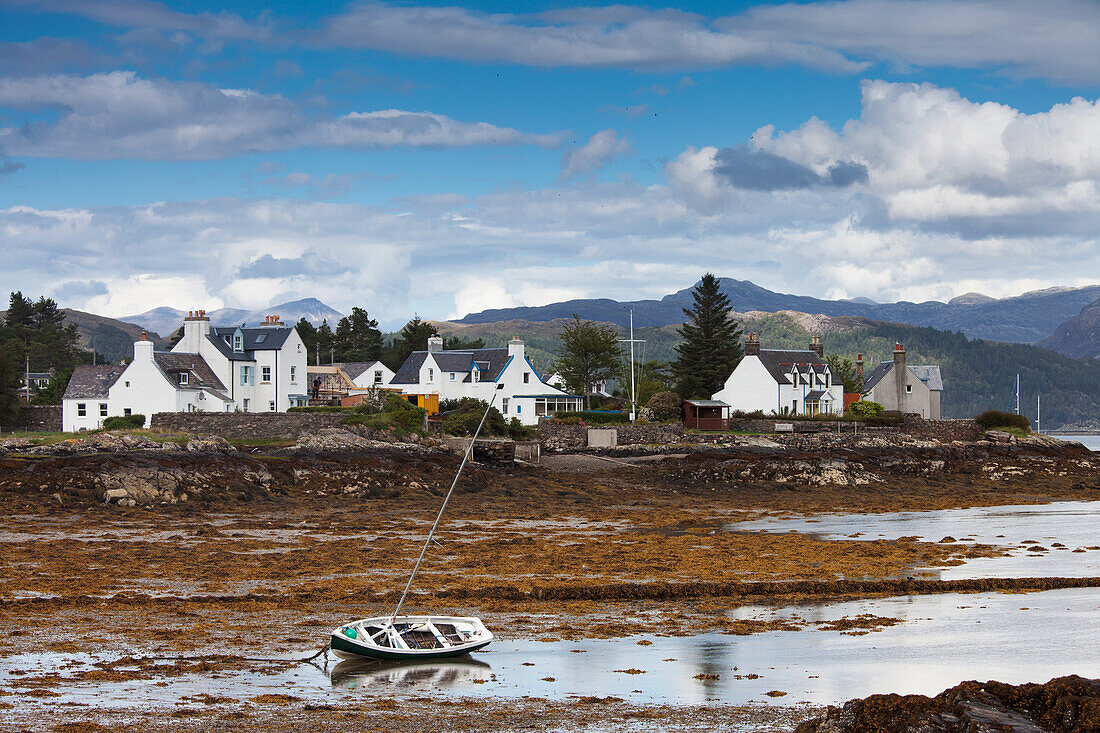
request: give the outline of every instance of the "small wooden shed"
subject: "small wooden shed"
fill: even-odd
[[[729,419],[730,407],[727,403],[716,400],[683,400],[683,420],[686,428],[708,431],[727,431],[729,427]]]

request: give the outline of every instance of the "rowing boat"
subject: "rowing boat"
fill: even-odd
[[[331,634],[330,647],[335,654],[343,659],[366,658],[389,660],[420,660],[459,656],[481,649],[492,641],[494,636],[477,617],[441,616],[384,616],[358,620],[334,629]]]

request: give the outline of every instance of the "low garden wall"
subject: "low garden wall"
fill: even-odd
[[[18,415],[10,425],[2,426],[5,432],[27,431],[44,432],[42,431],[57,432],[62,430],[62,407],[58,405],[48,405],[46,406],[21,406]]]
[[[182,412],[178,413],[158,413],[151,416],[150,427],[175,432],[214,435],[232,439],[272,439],[295,440],[302,434],[315,432],[323,428],[340,427],[345,414],[339,413],[255,413]]]
[[[617,446],[644,444],[664,444],[681,442],[684,434],[684,426],[680,423],[652,425],[573,425],[545,421],[542,426],[542,448],[548,452],[586,450],[588,446],[588,429],[612,429],[617,431]]]

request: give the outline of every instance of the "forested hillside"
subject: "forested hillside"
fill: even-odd
[[[1074,359],[1034,346],[969,339],[962,334],[932,328],[878,322],[856,317],[831,317],[793,313],[750,313],[739,315],[745,331],[757,331],[765,348],[806,348],[812,333],[822,333],[826,351],[853,358],[862,352],[869,371],[877,361],[891,359],[895,340],[904,344],[909,364],[939,364],[944,378],[943,410],[946,417],[969,417],[987,409],[1008,409],[1013,405],[1017,371],[1021,380],[1021,411],[1035,420],[1037,395],[1042,393],[1043,427],[1052,429],[1067,424],[1100,426],[1100,361]],[[550,366],[563,320],[540,322],[510,321],[488,324],[435,323],[441,333],[484,339],[487,346],[502,346],[514,335],[522,335],[536,368],[546,371]],[[636,338],[647,339],[636,355],[639,361],[648,359],[669,360],[674,356],[673,348],[678,341],[676,325],[657,328],[636,328]]]

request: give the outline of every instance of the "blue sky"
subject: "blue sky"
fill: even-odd
[[[1099,165],[1100,5],[1084,2],[854,0],[790,4],[428,3],[160,3],[101,0],[0,0],[0,244],[8,260],[0,287],[50,295],[66,305],[120,317],[157,307],[253,307],[313,295],[344,311],[361,304],[392,327],[412,313],[442,319],[489,307],[532,305],[570,297],[649,298],[689,286],[705,269],[784,291],[827,297],[943,300],[973,289],[1000,297],[1031,289],[1096,281]]]

